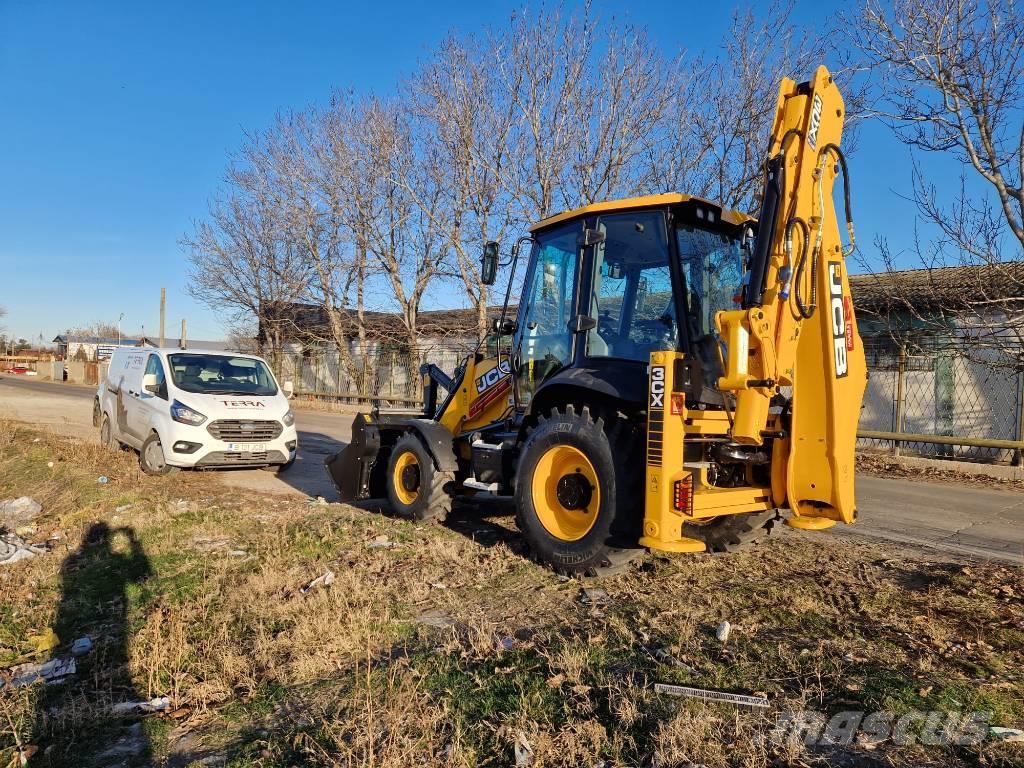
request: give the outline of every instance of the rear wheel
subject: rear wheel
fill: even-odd
[[[704,541],[708,552],[735,552],[768,537],[772,532],[778,520],[778,513],[774,511],[767,512],[729,515],[713,519],[705,523],[684,523],[683,536]]]
[[[109,450],[114,450],[120,447],[118,443],[112,439],[112,430],[109,418],[103,414],[100,426],[100,435],[99,439],[101,446]]]
[[[140,450],[140,467],[145,474],[158,476],[172,474],[180,469],[167,464],[159,436],[154,431],[143,443]]]
[[[435,465],[432,457],[423,444],[414,434],[407,433],[398,439],[391,451],[387,474],[387,495],[391,506],[394,511],[418,521],[431,520],[443,521],[451,510],[452,498],[446,487],[454,481],[454,473],[440,471]]]
[[[578,415],[573,406],[567,406],[564,412],[555,409],[531,431],[522,451],[517,475],[515,495],[518,525],[536,558],[562,574],[606,575],[623,569],[643,551],[631,547],[642,513],[638,483],[643,464],[636,464],[638,453],[629,449],[633,432],[628,420],[618,415],[594,421],[587,406]],[[615,462],[612,451],[630,460]]]

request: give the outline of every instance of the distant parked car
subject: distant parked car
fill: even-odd
[[[8,374],[23,375],[33,376],[37,375],[37,372],[25,366],[11,366],[3,371]]]

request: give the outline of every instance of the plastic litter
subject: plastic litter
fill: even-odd
[[[389,549],[394,547],[397,545],[384,535],[380,535],[365,545],[367,549]]]
[[[317,587],[324,586],[328,586],[334,582],[336,578],[334,572],[328,569],[326,572],[319,576],[308,582],[299,590],[302,595]]]
[[[109,478],[106,476],[99,476],[97,479],[97,483],[102,484],[106,484],[109,482]]]
[[[122,716],[137,713],[147,714],[155,712],[160,712],[169,708],[170,704],[169,697],[165,696],[145,701],[138,701],[120,702],[112,705],[111,712],[115,715]]]
[[[93,649],[93,642],[90,637],[84,635],[83,637],[76,639],[72,645],[71,652],[73,656],[78,657],[88,654]]]
[[[731,625],[729,621],[722,621],[716,629],[715,635],[718,640],[723,643],[727,642],[731,631]]]
[[[766,709],[771,706],[767,697],[742,695],[728,692],[659,683],[655,683],[654,689],[656,692],[679,697],[701,699],[707,701],[732,704],[738,706],[760,709]]]
[[[989,727],[989,735],[991,739],[1007,742],[1024,742],[1024,730],[994,726]]]
[[[28,543],[15,533],[1,533],[0,538],[0,565],[5,565],[32,558],[43,553],[47,551],[42,548]]]
[[[22,687],[42,680],[48,684],[61,682],[67,677],[76,673],[77,665],[74,659],[53,659],[43,663],[36,663],[22,664],[11,668],[11,674],[10,685],[14,687]]]

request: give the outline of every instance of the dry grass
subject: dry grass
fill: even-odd
[[[28,493],[45,505],[32,540],[56,540],[52,553],[0,569],[0,667],[26,657],[32,636],[56,627],[63,653],[75,638],[88,633],[97,643],[69,683],[0,691],[0,764],[20,745],[39,747],[38,765],[110,764],[102,755],[134,719],[112,714],[111,703],[166,694],[174,714],[143,719],[149,751],[136,761],[179,766],[210,754],[226,756],[231,765],[452,766],[511,765],[528,744],[534,766],[705,764],[709,766],[829,763],[835,756],[766,740],[777,711],[797,706],[832,712],[848,709],[990,709],[999,724],[1019,727],[1024,718],[1024,616],[1018,568],[933,562],[880,546],[794,536],[739,556],[649,559],[641,569],[601,583],[612,603],[598,608],[578,601],[579,586],[526,561],[506,519],[464,515],[450,527],[421,526],[344,505],[323,505],[226,489],[213,475],[183,474],[161,479],[142,477],[133,458],[0,422],[0,499]],[[1022,756],[1009,745],[964,750],[884,745],[876,750],[846,749],[845,759],[867,763],[880,757],[894,764],[1009,764]],[[767,715],[676,700],[653,693],[656,680],[768,695],[775,709]],[[724,647],[712,633],[722,618],[734,623],[733,635]],[[330,587],[299,588],[329,569],[336,575]],[[379,534],[396,543],[394,548],[367,548]],[[430,612],[445,627],[416,621]],[[666,653],[691,669],[668,664]]]

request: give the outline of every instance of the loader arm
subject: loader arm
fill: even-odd
[[[741,445],[761,445],[767,436],[772,397],[789,389],[790,396],[772,457],[772,495],[775,503],[793,509],[792,526],[816,529],[854,520],[854,458],[857,426],[866,382],[866,364],[850,291],[846,260],[853,247],[853,230],[844,157],[839,149],[845,113],[843,98],[827,70],[820,66],[809,83],[798,84],[787,78],[781,84],[772,131],[758,235],[750,256],[741,309],[719,312],[715,322],[725,349],[724,372],[718,387],[736,394],[730,439]],[[842,244],[832,188],[842,173],[849,245]]]

